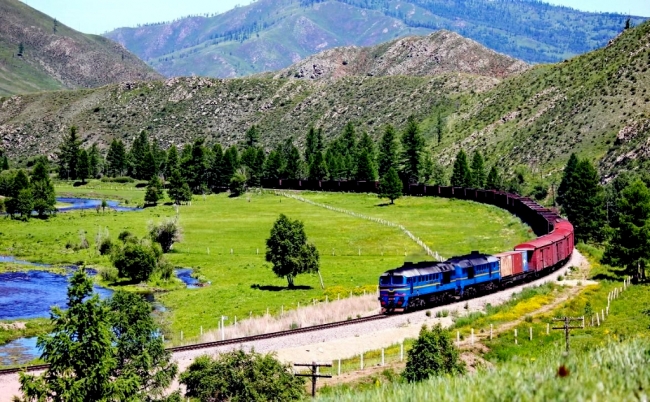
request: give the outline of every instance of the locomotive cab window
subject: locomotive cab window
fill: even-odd
[[[380,284],[383,285],[390,285],[391,281],[391,280],[390,276],[381,276],[380,279]]]
[[[404,277],[402,276],[393,276],[392,279],[392,284],[399,285],[404,284]]]
[[[450,271],[443,273],[442,282],[443,284],[447,284],[451,282],[451,280],[452,272]]]

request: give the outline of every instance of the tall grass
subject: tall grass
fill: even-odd
[[[349,298],[325,303],[321,303],[288,311],[280,316],[265,315],[260,317],[247,318],[237,322],[237,325],[229,325],[224,328],[225,339],[230,339],[306,327],[351,319],[380,313],[377,302],[377,295],[373,294]],[[219,330],[206,332],[200,339],[204,342],[220,340],[222,335]]]
[[[618,401],[647,400],[650,386],[650,372],[647,368],[650,363],[650,342],[639,339],[623,343],[612,342],[601,348],[588,352],[571,354],[568,358],[558,349],[536,359],[517,359],[504,364],[495,369],[479,371],[473,375],[454,377],[439,377],[417,384],[391,383],[383,385],[378,384],[374,390],[358,393],[347,391],[336,392],[318,399],[324,401],[460,401],[592,401]],[[559,370],[562,366],[567,370]]]

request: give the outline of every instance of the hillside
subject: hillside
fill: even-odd
[[[350,47],[336,48],[319,53],[276,73],[267,73],[275,78],[325,79],[349,76],[393,76],[397,75],[414,76],[436,75],[451,72],[457,72],[501,78],[523,71],[529,67],[526,63],[492,51],[474,41],[465,38],[453,32],[442,30],[424,37],[419,36],[403,38],[372,47]]]
[[[157,79],[159,75],[134,55],[118,44],[100,36],[83,34],[73,30],[17,0],[0,0],[0,95],[35,92],[45,90],[97,87],[111,83]]]
[[[378,139],[387,122],[402,128],[407,117],[412,114],[422,122],[421,127],[427,138],[433,139],[438,117],[444,119],[442,143],[431,141],[432,150],[448,168],[460,147],[470,152],[478,148],[486,155],[488,167],[495,162],[510,171],[521,163],[540,176],[559,173],[571,151],[598,160],[602,174],[611,175],[622,169],[647,167],[650,153],[650,22],[623,33],[604,48],[559,64],[537,66],[503,80],[461,73],[446,73],[431,77],[389,76],[385,77],[347,76],[334,80],[312,80],[252,78],[223,80],[194,77],[135,84],[114,85],[92,90],[81,90],[57,94],[49,93],[0,98],[0,145],[15,159],[54,149],[62,133],[72,124],[78,125],[87,144],[97,141],[104,146],[114,135],[130,141],[139,130],[147,129],[164,144],[184,144],[199,136],[228,145],[241,141],[246,130],[253,124],[260,125],[264,145],[269,146],[291,135],[302,145],[308,125],[322,126],[328,139],[336,135],[349,120]]]
[[[521,164],[529,166],[535,172],[557,172],[562,168],[572,151],[599,161],[601,172],[609,176],[620,170],[647,168],[650,157],[650,22],[626,31],[604,48],[556,65],[537,66],[520,75],[509,78],[492,90],[466,98],[457,108],[448,112],[446,133],[442,144],[434,150],[448,166],[460,147],[469,150],[480,149],[488,155],[489,161],[512,167]]]
[[[439,0],[259,0],[248,6],[238,7],[224,14],[193,16],[169,22],[115,30],[104,35],[122,44],[165,76],[184,76],[195,75],[226,78],[242,76],[285,68],[309,56],[334,47],[375,45],[406,36],[425,35],[441,29],[456,32],[496,51],[530,63],[557,62],[603,46],[624,27],[627,16],[599,13],[587,13],[530,0],[507,1]],[[644,19],[634,17],[631,22],[638,25]]]

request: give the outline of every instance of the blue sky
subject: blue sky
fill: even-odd
[[[135,26],[141,23],[167,21],[191,14],[217,13],[226,11],[238,5],[245,5],[250,4],[252,0],[21,0],[25,3],[57,19],[63,23],[81,32],[99,34],[109,31],[115,28],[127,26]],[[615,12],[650,17],[650,0],[546,0],[553,4],[563,5],[586,11]]]

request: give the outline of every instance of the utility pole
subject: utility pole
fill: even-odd
[[[554,327],[551,329],[558,330],[564,330],[565,334],[566,352],[569,352],[569,333],[571,329],[584,329],[584,316],[576,318],[569,317],[559,318],[554,318],[553,321],[563,322],[563,327]],[[571,321],[579,321],[583,324],[580,326],[570,326]]]
[[[312,397],[315,397],[316,389],[316,384],[317,378],[331,378],[331,375],[322,375],[318,372],[320,367],[332,367],[332,363],[319,363],[313,362],[310,364],[294,364],[294,367],[307,367],[311,368],[311,373],[307,374],[296,373],[295,376],[300,377],[311,377],[312,381]]]

